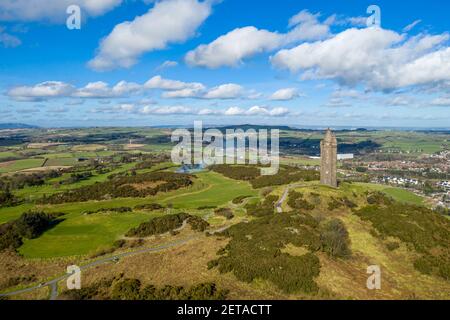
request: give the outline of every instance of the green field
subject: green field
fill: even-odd
[[[0,173],[6,173],[18,171],[33,168],[39,167],[43,164],[44,160],[45,159],[35,159],[31,158],[29,159],[19,160],[8,162],[5,166],[5,162],[4,164],[0,164]]]
[[[236,197],[243,194],[254,196],[258,194],[258,190],[253,190],[248,182],[231,180],[213,172],[204,172],[198,174],[193,186],[147,198],[132,198],[116,199],[105,201],[93,201],[78,203],[68,203],[57,205],[47,205],[37,207],[48,212],[63,212],[68,214],[63,217],[65,220],[36,239],[26,241],[19,251],[27,258],[46,258],[89,254],[101,248],[109,247],[127,231],[133,227],[155,215],[141,212],[82,215],[86,211],[125,206],[133,207],[137,205],[152,202],[157,202],[165,205],[172,204],[175,211],[187,209],[194,210],[201,206],[220,206],[226,204]],[[33,205],[26,205],[0,209],[0,222],[6,222],[16,218],[25,211],[31,209]],[[47,186],[35,188],[41,188],[45,190]]]
[[[79,213],[74,213],[63,217],[66,219],[55,227],[36,239],[28,240],[20,247],[19,252],[27,258],[48,258],[89,254],[98,249],[109,247],[117,239],[131,228],[136,226],[154,216],[156,214],[136,213],[115,213],[107,214],[101,213],[89,215],[83,215]]]
[[[368,190],[375,190],[380,191],[392,197],[394,200],[406,203],[418,205],[424,205],[424,198],[417,195],[410,191],[398,188],[384,186],[382,185],[366,183],[355,183],[355,185],[360,186]]]
[[[15,152],[9,151],[3,151],[1,152],[0,153],[0,161],[2,161],[4,159],[14,157],[20,156]]]
[[[161,201],[161,203],[166,205],[170,203],[176,208],[184,209],[197,208],[203,206],[219,206],[228,202],[241,195],[246,195],[253,196],[258,194],[258,191],[253,189],[248,182],[232,180],[224,177],[218,173],[210,172],[196,173],[202,183],[205,184],[204,188],[198,191],[189,192],[174,196],[168,197]]]

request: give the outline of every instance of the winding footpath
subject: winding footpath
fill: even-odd
[[[107,263],[116,262],[118,259],[138,254],[158,252],[185,244],[190,241],[199,238],[204,235],[202,234],[197,234],[175,241],[164,244],[154,247],[143,248],[133,251],[126,252],[108,257],[102,258],[89,263],[80,267],[81,271],[85,270]],[[56,300],[58,293],[58,283],[61,281],[66,279],[73,274],[65,274],[56,278],[44,283],[27,288],[22,289],[11,292],[5,293],[0,294],[0,296],[11,296],[19,294],[31,292],[40,288],[49,287],[50,291],[50,300]],[[222,232],[229,228],[232,225],[228,225],[208,232],[210,234],[214,234]]]

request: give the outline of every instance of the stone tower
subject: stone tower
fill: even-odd
[[[335,136],[329,128],[326,131],[324,140],[322,140],[320,145],[321,149],[321,169],[320,173],[321,177],[321,184],[327,185],[333,187],[337,187],[337,140]]]

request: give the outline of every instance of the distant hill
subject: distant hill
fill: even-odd
[[[213,127],[223,131],[224,131],[228,129],[234,129],[232,130],[241,129],[245,131],[250,129],[259,130],[264,129],[271,130],[275,129],[284,130],[297,130],[288,126],[280,126],[260,125],[255,125],[245,124],[243,125],[227,126],[217,127]]]
[[[0,123],[0,130],[3,129],[27,129],[38,128],[38,126],[31,125],[20,123]]]

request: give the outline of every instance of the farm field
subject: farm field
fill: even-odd
[[[44,159],[37,159],[29,158],[31,159],[16,160],[8,162],[0,163],[0,173],[5,173],[16,172],[22,170],[38,167],[42,166],[43,162],[44,164]]]
[[[258,180],[241,167],[235,166],[235,174],[216,172],[213,167],[191,172],[190,184],[174,188],[175,179],[164,189],[144,195],[135,192],[160,187],[167,177],[181,175],[180,166],[171,162],[169,152],[173,145],[168,142],[168,129],[113,128],[90,128],[85,129],[64,129],[50,133],[56,141],[68,137],[76,141],[53,145],[45,133],[32,131],[46,142],[36,142],[33,149],[25,149],[26,143],[0,148],[0,181],[11,186],[10,193],[17,202],[0,207],[0,225],[13,225],[22,219],[27,212],[34,214],[42,213],[57,217],[54,223],[35,237],[26,238],[12,251],[0,251],[0,268],[9,270],[0,276],[0,293],[26,288],[63,274],[68,262],[83,265],[124,254],[131,255],[86,271],[86,282],[93,285],[103,277],[114,277],[121,273],[149,284],[190,286],[206,280],[230,291],[227,298],[294,299],[398,299],[407,299],[414,294],[424,298],[445,298],[450,292],[450,285],[435,275],[424,275],[413,266],[417,255],[406,243],[391,236],[378,236],[371,222],[364,220],[355,213],[366,207],[369,195],[386,196],[398,205],[415,206],[429,210],[434,206],[429,198],[409,190],[369,181],[367,170],[355,173],[345,161],[338,163],[340,184],[337,189],[321,185],[313,173],[321,160],[308,158],[322,137],[321,132],[282,131],[283,154],[280,161],[286,175]],[[407,160],[414,158],[416,152],[436,152],[446,148],[446,139],[440,140],[441,134],[377,132],[342,132],[337,133],[339,142],[352,152],[361,146],[365,150],[361,154],[355,153],[358,168],[363,167],[367,157],[390,156],[395,148],[396,158],[403,152]],[[262,272],[257,279],[243,281],[241,274],[260,271],[253,266],[254,261],[262,268],[273,268],[272,263],[290,263],[291,259],[301,259],[310,254],[317,258],[320,268],[313,282],[321,289],[313,294],[300,291],[287,292],[279,281]],[[320,242],[327,222],[339,220],[348,234],[351,258],[332,258],[321,245],[309,249],[296,243],[314,236]],[[382,264],[386,273],[385,292],[374,295],[359,287],[359,282],[364,283],[366,261]],[[173,219],[183,214],[198,218],[197,223],[206,223],[199,231],[186,221],[176,227],[153,234],[152,223]],[[286,219],[293,219],[290,223],[297,224],[295,216],[306,215],[318,222],[307,226],[280,228]],[[17,295],[12,298],[47,299],[49,293],[38,289],[29,293]],[[232,270],[224,274],[211,262],[225,256],[231,259],[224,264]],[[275,252],[272,258],[261,264],[253,253],[266,254],[264,248]],[[129,236],[133,228],[150,231],[150,235]],[[155,180],[140,182],[139,178],[148,174],[161,175]],[[413,288],[402,274],[415,276],[418,284]],[[241,246],[252,245],[247,253],[233,257]],[[1,161],[2,156],[6,159],[13,156],[28,157],[17,161]],[[297,232],[314,229],[314,234],[292,236]],[[283,279],[301,275],[298,271],[281,275]],[[289,174],[299,174],[299,180],[289,180]],[[291,284],[311,280],[299,278],[291,280]],[[123,189],[125,193],[133,191],[133,196],[114,193]],[[179,272],[184,265],[192,266],[185,272]],[[421,150],[409,150],[413,145],[420,145]],[[302,174],[315,178],[303,181]],[[128,134],[134,137],[130,148]],[[60,200],[58,196],[76,194]],[[257,245],[264,237],[264,246]],[[278,260],[278,253],[287,260]],[[95,196],[81,191],[90,190]]]

